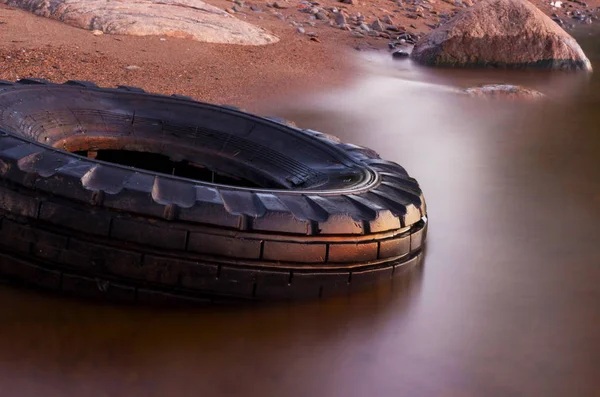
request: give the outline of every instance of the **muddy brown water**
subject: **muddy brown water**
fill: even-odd
[[[0,288],[0,395],[7,396],[398,396],[600,396],[600,85],[600,73],[588,77],[573,74],[424,71],[405,63],[391,63],[387,57],[370,56],[355,84],[334,92],[317,93],[308,99],[284,101],[269,109],[304,126],[335,134],[347,141],[367,145],[379,151],[383,157],[402,163],[421,183],[428,201],[430,224],[427,254],[423,268],[390,285],[353,297],[293,305],[245,308],[160,309],[113,306],[72,300],[4,286]],[[548,100],[536,104],[489,102],[461,98],[454,89],[487,82],[519,82],[548,93]],[[585,35],[581,41],[600,71],[600,40]]]

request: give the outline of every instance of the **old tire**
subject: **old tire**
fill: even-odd
[[[15,82],[0,82],[0,209],[2,238],[0,242],[0,273],[6,278],[79,295],[134,301],[159,301],[174,299],[214,300],[234,298],[267,299],[317,298],[351,291],[386,280],[420,263],[427,222],[425,203],[419,185],[398,164],[380,159],[375,152],[314,131],[306,131],[224,106],[209,105],[186,98],[155,95],[133,87],[100,88],[89,82],[70,81],[60,85],[33,78]],[[131,161],[144,163],[144,169],[131,167]]]

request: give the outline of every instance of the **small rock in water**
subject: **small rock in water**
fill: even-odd
[[[92,33],[94,36],[99,36],[104,34],[105,33],[101,30],[93,30]]]
[[[297,30],[298,33],[301,34],[305,34],[306,32],[304,28],[300,27],[298,27]]]
[[[520,86],[499,84],[493,84],[469,88],[463,91],[470,96],[475,97],[479,97],[493,99],[509,99],[513,100],[515,99],[520,100],[524,99],[529,100],[542,98],[546,95],[538,91]]]
[[[130,65],[123,68],[127,70],[129,71],[132,71],[141,69],[142,68],[136,65]]]
[[[392,53],[392,57],[395,59],[408,59],[408,58],[410,55],[407,51],[403,50],[397,50]]]

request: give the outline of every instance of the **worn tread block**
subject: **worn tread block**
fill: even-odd
[[[410,242],[411,238],[407,235],[402,237],[386,240],[380,242],[380,247],[379,258],[382,259],[402,256],[408,254],[410,251]]]
[[[136,253],[111,247],[103,246],[74,239],[70,239],[67,249],[63,251],[60,259],[61,263],[77,268],[101,270],[106,269],[114,271],[114,269],[132,267],[140,267],[141,259],[141,255]]]
[[[349,286],[348,282],[349,276],[349,272],[337,272],[333,273],[294,273],[292,280],[292,284],[296,289],[304,291],[305,296],[326,297],[337,295],[349,291]]]
[[[277,212],[267,212],[262,218],[252,218],[252,230],[296,234],[307,234],[309,223],[308,221],[302,221],[295,218],[291,213]]]
[[[84,161],[77,161],[66,165],[58,170],[55,174],[47,178],[38,178],[35,182],[35,188],[42,191],[51,193],[55,195],[84,202],[92,202],[96,192],[84,188],[81,183],[81,177],[93,167],[92,163]]]
[[[219,292],[236,296],[244,296],[249,297],[253,295],[254,288],[254,284],[256,280],[256,270],[235,268],[223,266],[221,269],[218,281],[218,285],[217,287]]]
[[[290,283],[290,272],[279,272],[264,270],[257,270],[255,273],[256,287],[255,296],[259,298],[288,299],[302,297],[302,293],[306,291]]]
[[[26,253],[30,252],[37,256],[48,259],[55,259],[59,257],[61,252],[66,246],[68,238],[45,231],[41,230],[35,229],[27,225],[22,225],[7,219],[3,220],[2,230],[4,235],[4,242],[10,248]]]
[[[252,230],[258,230],[289,233],[296,234],[306,234],[309,226],[309,221],[296,219],[293,214],[277,195],[265,193],[256,193],[255,195],[265,208],[265,214],[259,218],[252,218]]]
[[[252,259],[260,259],[260,248],[261,242],[257,240],[230,237],[204,234],[200,233],[191,233],[189,239],[188,246],[188,250],[206,254],[213,254],[221,256],[241,258]]]
[[[177,285],[182,268],[193,265],[196,263],[150,255],[145,255],[141,264],[141,266],[137,266],[120,273],[120,274],[137,279],[171,285]]]
[[[422,255],[418,255],[414,257],[400,263],[394,266],[394,270],[393,277],[395,277],[400,276],[408,271],[414,267],[418,266],[422,261]]]
[[[102,235],[108,235],[110,230],[111,217],[106,213],[94,210],[85,211],[81,211],[68,206],[64,206],[56,203],[48,202],[43,202],[40,210],[39,219],[64,227],[93,234]]]
[[[184,250],[186,244],[187,232],[184,230],[172,228],[166,225],[156,226],[149,224],[140,222],[121,219],[114,219],[111,232],[111,236],[115,238],[157,247]]]
[[[74,293],[78,295],[92,298],[111,299],[115,299],[121,301],[135,301],[135,289],[132,287],[122,285],[98,278],[91,278],[67,274],[63,274],[62,279],[61,290],[67,292]]]
[[[392,279],[392,275],[394,270],[392,265],[389,267],[379,268],[367,270],[359,271],[355,271],[351,272],[351,278],[350,285],[352,290],[359,289],[376,285],[385,281],[388,281]]]
[[[267,260],[291,262],[306,263],[324,263],[326,258],[327,249],[326,244],[308,244],[287,242],[269,241],[265,241],[264,246],[263,259]]]
[[[377,258],[377,253],[378,249],[377,242],[370,243],[342,244],[329,244],[329,251],[328,262],[366,262],[378,259]]]
[[[5,210],[17,215],[33,218],[37,218],[38,215],[39,201],[35,199],[4,188],[0,188],[0,209]]]
[[[31,283],[40,286],[55,289],[59,288],[61,281],[61,276],[60,272],[55,271],[43,268],[12,257],[5,254],[0,254],[0,273],[6,276]]]
[[[31,249],[31,253],[36,256],[47,259],[57,260],[66,247],[67,246],[68,238],[63,236],[59,236],[49,232],[37,230],[35,230],[35,240],[32,245]]]
[[[31,252],[32,238],[30,229],[24,226],[4,218],[2,221],[2,238],[0,238],[0,245],[12,250],[28,254]]]
[[[420,249],[422,245],[423,241],[423,237],[424,229],[421,229],[411,234],[410,239],[410,243],[411,251],[414,251]]]
[[[143,214],[159,218],[164,215],[164,206],[155,202],[151,193],[154,187],[155,177],[149,174],[136,172],[123,183],[123,191],[117,195],[105,195],[103,201],[105,207],[133,213],[138,213],[143,208]]]
[[[180,208],[178,217],[180,220],[226,227],[235,228],[239,227],[240,216],[231,214],[225,209],[223,201],[217,189],[204,186],[196,186],[196,204],[190,208]]]
[[[183,287],[196,290],[215,290],[218,282],[219,269],[217,265],[213,265],[195,262],[190,262],[184,261],[179,264],[181,268],[179,276],[179,282]]]
[[[179,208],[178,219],[185,221],[203,224],[226,227],[233,228],[238,228],[240,220],[240,216],[229,214],[222,205],[203,203],[197,203],[196,205],[190,208]]]

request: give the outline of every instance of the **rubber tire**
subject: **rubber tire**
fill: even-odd
[[[421,262],[428,218],[425,203],[419,184],[398,164],[380,159],[373,150],[340,142],[336,138],[314,131],[300,129],[225,106],[203,104],[186,97],[154,95],[134,87],[100,88],[89,82],[70,81],[61,85],[38,79],[27,79],[16,82],[0,81],[0,273],[8,279],[87,297],[132,301],[159,302],[183,299],[206,302],[224,299],[310,299],[345,293],[386,281]],[[347,189],[250,189],[215,185],[97,161],[57,149],[57,137],[68,136],[84,139],[110,137],[131,126],[131,136],[157,133],[163,136],[184,127],[152,103],[180,112],[191,110],[206,117],[196,119],[196,129],[205,128],[220,136],[267,154],[274,151],[270,145],[285,139],[318,152],[353,172],[363,171],[375,179]],[[234,132],[241,123],[249,123],[267,137],[258,139]],[[127,111],[125,103],[137,103],[134,113]],[[103,122],[81,120],[99,114]],[[286,156],[306,156],[285,148]],[[205,138],[194,136],[202,145],[212,143]],[[226,131],[217,131],[219,125],[227,126]]]

